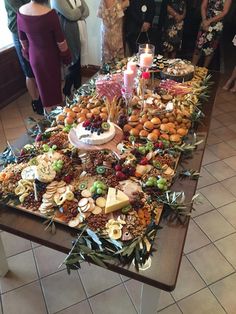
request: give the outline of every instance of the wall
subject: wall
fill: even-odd
[[[16,53],[14,48],[10,48],[0,52],[0,74],[1,72],[0,79],[0,108],[6,104],[12,101],[20,95],[25,92],[26,88],[25,87],[25,79],[22,71],[20,67]]]
[[[97,0],[86,0],[87,5],[88,5],[90,10],[90,14],[88,18],[86,19],[87,23],[89,51],[89,64],[92,65],[100,65],[101,55],[101,30],[100,32],[101,26],[101,22],[99,18],[96,15],[99,3],[99,1]]]

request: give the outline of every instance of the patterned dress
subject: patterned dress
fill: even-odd
[[[178,51],[181,47],[183,31],[184,21],[178,22],[177,22],[173,16],[167,13],[166,19],[164,25],[163,46],[163,51],[166,52],[171,52]],[[170,7],[174,9],[174,11],[180,15],[184,15],[183,14],[185,10],[186,6],[185,0],[168,0],[167,3]]]
[[[105,63],[109,62],[116,58],[124,58],[123,32],[123,23],[124,9],[121,4],[124,1],[120,0],[115,0],[112,6],[107,9],[104,0],[101,0],[99,7],[97,16],[102,19],[102,62]],[[127,7],[129,2],[127,0]]]
[[[219,42],[220,37],[223,30],[223,24],[222,20],[217,22],[213,23],[209,26],[208,31],[205,31],[201,28],[200,28],[197,39],[196,46],[196,50],[199,53],[203,52],[202,53],[207,56],[211,55],[217,47]],[[207,14],[206,19],[212,18],[219,14],[223,11],[224,7],[224,0],[209,0],[208,3],[207,10]]]

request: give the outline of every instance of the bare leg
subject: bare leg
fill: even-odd
[[[198,63],[201,55],[195,51],[194,52],[192,60],[192,64],[196,66]]]
[[[232,85],[234,84],[234,85],[231,89],[231,91],[235,92],[236,90],[236,66],[235,66],[233,71],[230,77],[226,83],[223,88],[225,90],[229,90]]]
[[[35,78],[30,78],[26,77],[26,85],[29,93],[33,101],[34,100],[38,100],[39,98],[39,94],[36,83]]]
[[[212,54],[208,56],[205,56],[204,67],[208,68],[210,64],[213,57],[213,54]]]
[[[233,87],[230,89],[231,92],[236,93],[236,81],[235,79]]]

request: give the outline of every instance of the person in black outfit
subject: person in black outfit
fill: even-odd
[[[130,4],[125,13],[125,37],[128,44],[129,48],[131,54],[135,54],[138,49],[138,44],[145,43],[149,42],[150,35],[150,31],[152,26],[152,22],[155,14],[155,0],[130,0]]]

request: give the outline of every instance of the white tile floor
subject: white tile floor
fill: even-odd
[[[213,115],[212,123],[204,158],[198,189],[200,195],[201,203],[195,206],[190,224],[180,271],[176,289],[172,293],[162,292],[158,312],[162,314],[218,314],[225,313],[236,314],[236,175],[236,95],[219,90]],[[10,271],[6,277],[0,279],[1,302],[0,313],[9,314],[44,314],[48,313],[73,314],[130,314],[137,313],[139,307],[141,286],[139,282],[84,263],[81,270],[69,276],[63,268],[58,270],[58,266],[63,259],[63,254],[3,232],[1,234],[8,258]],[[4,149],[7,140],[11,142],[18,138],[20,133],[25,132],[27,124],[25,120],[28,116],[38,117],[31,110],[28,96],[24,95],[0,111],[0,150]]]

